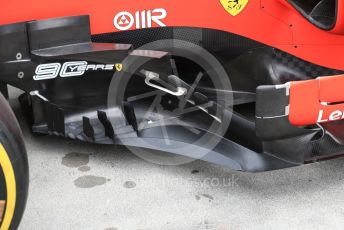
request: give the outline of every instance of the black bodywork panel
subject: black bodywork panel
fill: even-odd
[[[26,91],[20,98],[23,107],[31,119],[32,131],[36,133],[54,135],[101,144],[119,144],[147,148],[154,145],[154,149],[198,159],[197,153],[205,147],[194,142],[197,136],[173,122],[165,127],[170,136],[172,145],[188,144],[190,151],[184,152],[166,145],[159,126],[138,127],[143,118],[145,102],[137,103],[126,100],[136,92],[146,92],[147,86],[140,73],[133,72],[125,67],[132,58],[143,64],[145,69],[170,74],[174,71],[170,62],[173,57],[180,68],[180,75],[188,76],[198,72],[200,67],[181,58],[174,57],[170,50],[159,49],[142,52],[141,46],[151,42],[163,39],[175,39],[190,42],[202,47],[216,57],[229,76],[233,91],[234,101],[230,111],[232,119],[228,128],[217,144],[201,159],[214,163],[224,165],[236,170],[256,172],[285,168],[303,164],[309,160],[320,159],[329,152],[339,152],[344,148],[329,137],[321,134],[322,129],[308,129],[293,127],[284,119],[262,120],[258,117],[271,113],[270,109],[274,102],[269,93],[269,89],[275,85],[294,80],[305,80],[324,75],[334,75],[342,72],[314,65],[275,49],[239,36],[219,31],[195,28],[155,28],[98,35],[91,37],[88,16],[64,18],[20,23],[0,27],[0,89],[5,95],[7,84]],[[212,107],[205,112],[197,111],[190,117],[186,116],[178,120],[204,134],[213,135],[205,126],[211,119]],[[112,81],[119,73],[124,78],[133,78],[125,81],[132,86],[123,85],[127,92],[116,103],[109,105],[108,91]],[[81,64],[68,67],[77,68],[83,73],[78,76],[68,77],[68,71],[62,71],[55,76],[43,72],[48,69],[63,68],[64,64],[74,62]],[[204,101],[212,102],[211,96],[205,97],[202,93],[210,93],[205,81],[198,95],[193,95],[195,105],[200,106]],[[167,111],[174,100],[163,96],[160,103]],[[213,103],[214,111],[222,107]],[[112,69],[105,70],[106,65],[112,65]],[[161,114],[169,119],[169,112]],[[324,147],[331,141],[331,149]],[[298,68],[293,67],[296,61]],[[53,64],[48,68],[45,64]],[[81,68],[91,68],[85,71]],[[61,77],[62,73],[67,76]]]

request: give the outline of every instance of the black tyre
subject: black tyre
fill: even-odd
[[[6,99],[0,94],[0,230],[17,229],[23,214],[25,208],[28,189],[28,164],[25,146],[23,140],[22,134],[17,121]]]

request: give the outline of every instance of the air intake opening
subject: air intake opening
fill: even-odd
[[[312,23],[318,27],[325,30],[329,30],[333,28],[335,26],[337,17],[337,0],[289,0],[290,3],[307,19]]]

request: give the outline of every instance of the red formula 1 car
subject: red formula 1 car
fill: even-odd
[[[344,74],[344,0],[219,0],[197,1],[135,0],[71,1],[63,0],[52,2],[42,0],[20,1],[6,1],[1,4],[0,25],[0,87],[3,95],[7,97],[7,84],[26,91],[20,98],[23,109],[27,112],[34,133],[54,135],[103,144],[115,144],[158,150],[227,166],[235,170],[257,172],[285,168],[342,156],[344,151]],[[3,155],[8,155],[13,169],[9,177],[5,171],[0,175],[0,181],[11,181],[12,174],[17,178],[23,178],[27,165],[24,148],[14,149],[13,144],[14,138],[21,143],[20,132],[8,119],[14,119],[4,105],[0,111],[3,127],[2,136]],[[15,209],[9,204],[5,210],[3,223],[9,225],[14,212],[13,229],[20,218],[21,209],[25,195],[18,195],[20,207]],[[17,185],[17,194],[25,194],[26,183],[13,180]],[[7,200],[6,192],[0,192],[0,200]]]

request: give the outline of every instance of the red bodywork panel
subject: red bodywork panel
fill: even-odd
[[[17,22],[88,14],[91,18],[91,26],[92,34],[100,34],[118,31],[114,25],[114,17],[120,12],[125,11],[134,15],[138,11],[161,9],[166,10],[167,16],[161,21],[167,26],[198,27],[216,29],[234,33],[280,49],[310,62],[334,69],[344,70],[344,8],[344,0],[338,0],[339,4],[338,23],[332,31],[324,31],[317,28],[309,22],[290,5],[284,0],[249,0],[247,6],[237,16],[233,16],[226,11],[219,0],[175,0],[171,1],[165,0],[104,0],[100,1],[90,0],[60,0],[56,1],[38,0],[5,0],[1,4],[0,24],[8,24]],[[156,27],[160,25],[153,22],[151,26]]]
[[[319,123],[324,123],[344,119],[344,96],[343,91],[344,79],[344,75],[338,75],[340,76],[322,77],[314,80],[294,82],[290,82],[290,89],[289,120],[293,125],[298,126],[312,125]]]

